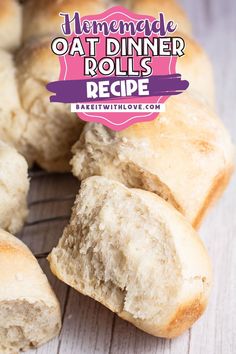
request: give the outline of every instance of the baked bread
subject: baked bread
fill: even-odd
[[[166,20],[174,20],[178,25],[177,30],[179,31],[173,33],[173,36],[178,37],[182,37],[185,41],[185,55],[177,59],[177,72],[183,75],[181,76],[190,82],[190,89],[200,93],[205,100],[214,106],[214,82],[212,65],[205,51],[191,36],[191,25],[186,15],[180,6],[173,0],[145,0],[147,1],[139,0],[130,0],[129,6],[133,12],[143,14],[154,16],[160,12],[164,12]]]
[[[21,6],[17,0],[1,0],[0,9],[0,48],[8,50],[13,50],[20,46],[21,41],[22,29],[22,10]]]
[[[60,306],[50,286],[37,261],[27,247],[19,240],[5,231],[0,230],[0,327],[0,350],[1,354],[8,353],[19,353],[19,351],[37,347],[53,338],[58,334],[61,325]]]
[[[184,33],[176,32],[173,34],[177,37],[180,37],[184,39],[185,43],[185,54],[177,59],[176,72],[181,74],[183,79],[189,80],[189,86],[188,90],[192,90],[199,94],[202,98],[202,100],[209,104],[214,108],[215,104],[215,96],[214,83],[213,70],[212,65],[204,49],[192,38]]]
[[[128,0],[126,6],[136,13],[153,16],[157,16],[162,11],[165,15],[166,22],[172,20],[178,25],[177,28],[178,32],[172,33],[176,37],[180,37],[184,38],[186,46],[185,47],[185,55],[177,59],[177,72],[183,75],[181,76],[190,82],[190,88],[201,94],[204,99],[214,106],[214,83],[212,65],[207,55],[204,50],[195,40],[191,38],[191,25],[189,20],[183,9],[181,7],[175,0]]]
[[[135,13],[147,15],[157,17],[161,11],[164,13],[166,21],[173,21],[178,25],[178,30],[189,35],[192,33],[192,27],[190,22],[185,12],[182,8],[179,3],[174,0],[127,0],[127,7],[131,9]]]
[[[30,163],[31,158],[30,155],[30,151],[26,145],[23,136],[23,132],[25,131],[27,123],[27,116],[23,109],[21,105],[17,87],[16,74],[16,70],[13,59],[13,56],[9,53],[3,50],[0,50],[0,55],[1,59],[0,64],[0,140],[4,141],[9,144],[13,146],[25,156]]]
[[[186,92],[180,95],[170,97],[166,103],[166,112],[162,113],[153,121],[136,124],[120,132],[115,132],[97,123],[87,123],[79,140],[73,147],[74,156],[71,162],[74,175],[81,180],[93,175],[101,175],[121,182],[126,185],[151,191],[159,195],[170,203],[184,215],[191,222],[193,226],[197,227],[212,201],[216,199],[226,186],[233,169],[233,149],[230,138],[222,123],[209,108],[190,94]]]
[[[124,319],[129,321],[142,330],[156,336],[171,338],[179,335],[193,324],[204,311],[208,299],[211,280],[211,269],[207,253],[200,239],[193,229],[175,209],[161,198],[152,193],[140,190],[129,189],[117,182],[101,177],[95,176],[83,181],[74,205],[70,223],[65,229],[57,247],[53,249],[49,258],[51,269],[57,277],[80,292],[97,300]]]
[[[35,38],[40,36],[49,35],[61,34],[61,25],[63,22],[63,17],[58,16],[60,12],[65,13],[69,13],[73,17],[75,11],[80,11],[81,16],[97,14],[102,12],[106,10],[107,6],[107,2],[104,0],[55,0],[51,1],[45,0],[28,0],[24,6],[24,16],[23,37],[25,41],[31,38]]]
[[[27,205],[26,200],[29,187],[29,183],[27,171],[28,167],[24,158],[13,148],[0,141],[0,227],[13,233],[18,232],[22,227],[27,215]]]
[[[19,92],[23,108],[28,113],[28,121],[23,136],[28,149],[33,160],[37,162],[41,167],[49,171],[62,172],[69,170],[69,162],[71,155],[71,147],[75,141],[79,138],[83,123],[78,118],[76,114],[72,114],[70,110],[70,106],[62,103],[50,103],[49,97],[53,94],[46,89],[46,85],[50,82],[59,80],[60,67],[58,57],[51,52],[49,39],[42,38],[40,41],[29,41],[17,56],[18,80]]]

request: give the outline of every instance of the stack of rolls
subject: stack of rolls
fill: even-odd
[[[6,230],[14,233],[20,231],[27,216],[27,195],[29,187],[28,172],[28,166],[24,157],[20,154],[24,149],[22,134],[27,123],[27,114],[22,108],[20,100],[16,77],[16,68],[14,62],[14,56],[13,52],[21,45],[22,29],[22,7],[16,0],[8,0],[6,1],[1,1],[0,22],[0,54],[1,58],[0,65],[0,204],[0,227]]]
[[[59,79],[59,59],[52,54],[50,46],[52,38],[59,34],[61,21],[60,12],[73,14],[77,10],[82,16],[100,13],[115,4],[106,0],[36,0],[5,0],[1,3],[0,25],[0,228],[16,234],[21,228],[27,215],[27,196],[29,185],[26,159],[30,167],[35,163],[48,172],[72,172],[83,184],[76,198],[70,222],[64,231],[58,246],[54,248],[49,257],[52,272],[60,279],[82,293],[95,299],[139,328],[153,335],[170,338],[181,334],[198,319],[206,307],[211,286],[211,268],[207,251],[194,229],[198,227],[210,205],[219,197],[227,185],[233,170],[234,160],[234,150],[228,133],[215,113],[214,84],[211,62],[203,49],[193,38],[190,21],[175,0],[124,0],[120,3],[136,13],[156,16],[162,11],[167,19],[178,23],[178,35],[184,38],[186,45],[186,54],[177,60],[177,71],[191,83],[187,92],[168,99],[165,112],[158,115],[157,119],[147,123],[138,123],[120,132],[115,132],[97,123],[84,123],[64,104],[49,102],[50,93],[46,90],[46,84]],[[13,353],[40,345],[59,333],[60,326],[60,312],[58,303],[36,261],[28,249],[18,240],[0,229],[0,353]],[[32,319],[39,312],[41,318],[31,324],[25,314],[26,310]],[[9,262],[14,253],[14,265],[20,269],[20,275],[15,273]],[[18,280],[23,277],[30,285],[23,289]],[[6,271],[12,276],[7,279]]]
[[[51,269],[57,277],[83,294],[90,296],[142,330],[153,335],[168,338],[178,336],[191,326],[203,313],[208,301],[211,284],[211,268],[208,254],[194,229],[199,226],[208,208],[221,194],[227,185],[233,170],[234,151],[229,135],[214,110],[214,90],[212,66],[205,52],[192,37],[189,22],[184,13],[174,1],[133,1],[128,2],[129,8],[134,12],[153,15],[163,11],[166,18],[179,22],[178,35],[184,37],[186,44],[186,54],[177,61],[177,71],[190,81],[190,89],[183,94],[169,98],[166,105],[166,111],[150,122],[135,124],[120,132],[113,131],[98,123],[86,123],[79,140],[72,148],[73,156],[71,163],[73,174],[83,182],[73,208],[71,219],[58,244],[52,251],[49,257]]]

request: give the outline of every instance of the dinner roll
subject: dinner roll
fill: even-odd
[[[69,225],[65,229],[57,247],[53,249],[49,259],[52,271],[60,279],[80,292],[97,300],[124,319],[129,321],[142,330],[156,336],[171,338],[179,335],[188,328],[198,319],[205,309],[208,299],[211,280],[211,269],[207,253],[200,239],[193,229],[175,209],[155,194],[141,190],[129,189],[117,182],[101,177],[92,177],[82,182],[80,193],[76,199]]]
[[[207,55],[204,50],[195,40],[191,38],[191,27],[190,22],[183,10],[177,2],[173,0],[127,0],[128,7],[134,12],[155,17],[162,11],[165,15],[166,22],[172,20],[178,25],[177,28],[178,32],[174,32],[172,36],[181,37],[185,40],[185,55],[177,59],[177,72],[183,75],[181,76],[190,82],[190,88],[201,94],[204,99],[214,106],[214,83],[212,65]]]
[[[24,19],[23,36],[24,40],[34,37],[34,38],[40,36],[61,33],[61,25],[63,22],[63,17],[59,16],[59,13],[69,13],[73,17],[75,11],[79,12],[81,16],[97,14],[102,12],[106,10],[107,6],[107,0],[56,0],[52,1],[44,0],[28,0],[24,6]]]
[[[233,168],[233,149],[230,138],[222,123],[208,107],[186,92],[177,96],[173,96],[166,101],[166,111],[158,115],[157,119],[149,122],[135,124],[120,132],[113,131],[97,123],[87,123],[79,140],[73,147],[74,156],[71,162],[73,167],[73,173],[81,180],[93,175],[101,175],[121,182],[128,186],[140,188],[154,192],[169,202],[181,212],[196,227],[200,222],[206,210],[214,199],[218,197],[227,184]]]
[[[178,30],[187,34],[191,34],[192,30],[191,24],[186,14],[182,8],[179,3],[174,0],[127,0],[127,7],[132,11],[136,13],[141,14],[152,16],[158,19],[160,11],[164,13],[166,22],[170,21],[174,21],[177,25]]]
[[[12,55],[6,51],[0,50],[0,55],[1,59],[0,64],[0,140],[4,141],[13,146],[25,156],[30,163],[31,156],[30,158],[30,152],[25,143],[23,136],[23,132],[25,131],[27,122],[27,116],[22,107],[20,101],[17,87],[16,76],[16,71]]]
[[[50,40],[44,38],[39,41],[31,41],[27,43],[17,57],[19,91],[22,104],[24,109],[28,115],[28,120],[26,128],[24,132],[24,139],[33,159],[43,168],[49,171],[62,172],[69,170],[69,161],[71,154],[70,150],[72,145],[78,138],[83,124],[76,114],[72,114],[70,110],[70,106],[62,103],[50,103],[49,97],[53,94],[46,89],[46,85],[50,82],[59,80],[60,67],[58,57],[51,52],[50,45]]]
[[[26,200],[29,187],[29,183],[27,171],[28,167],[24,158],[13,148],[0,141],[0,227],[14,233],[18,232],[22,227],[27,215],[27,205]]]
[[[0,350],[1,354],[8,353],[19,353],[19,351],[37,347],[51,339],[57,335],[60,329],[61,324],[60,313],[60,306],[50,286],[37,261],[28,248],[18,239],[3,230],[0,230],[0,327]]]
[[[177,59],[176,72],[181,74],[183,79],[189,80],[189,90],[193,90],[200,95],[205,102],[209,104],[214,108],[215,104],[215,96],[213,70],[212,65],[204,49],[193,39],[187,35],[179,32],[175,32],[174,34],[176,37],[180,37],[184,39],[185,43],[185,48],[184,52],[185,54]]]
[[[0,7],[0,48],[8,50],[13,50],[20,46],[21,39],[22,25],[22,10],[20,5],[17,0],[1,0]]]

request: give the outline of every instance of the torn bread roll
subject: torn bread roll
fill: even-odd
[[[129,189],[117,182],[101,177],[92,177],[82,182],[81,189],[76,199],[69,225],[66,227],[57,247],[53,249],[49,257],[50,265],[53,272],[57,277],[80,292],[97,300],[124,319],[132,323],[142,330],[156,336],[170,338],[180,335],[192,325],[202,314],[207,304],[211,280],[211,269],[209,259],[201,240],[192,228],[178,212],[161,198],[152,193],[140,190]]]
[[[1,0],[0,5],[0,48],[3,49],[12,51],[19,47],[21,43],[22,27],[22,10],[21,6],[17,0]]]
[[[21,105],[17,86],[16,75],[16,70],[12,55],[4,50],[0,50],[1,61],[0,62],[0,140],[4,141],[9,144],[13,146],[25,156],[30,163],[30,152],[27,148],[24,141],[23,134],[26,128],[27,122],[27,115],[24,111]]]
[[[55,0],[51,1],[45,0],[28,0],[24,6],[24,21],[23,34],[24,42],[30,38],[34,38],[42,36],[49,35],[61,34],[61,25],[63,22],[63,17],[60,16],[59,13],[69,13],[72,19],[74,16],[74,12],[79,12],[81,16],[90,15],[101,13],[107,9],[107,5],[108,1],[102,0],[86,0],[88,1],[80,0]]]
[[[37,261],[28,248],[19,240],[15,237],[0,229],[0,333],[0,350],[1,354],[8,353],[16,353],[37,347],[55,337],[59,332],[61,324],[60,306],[52,290],[46,277],[42,271]]]
[[[87,123],[78,142],[73,147],[74,156],[71,162],[74,175],[81,180],[93,175],[101,175],[121,182],[128,186],[142,189],[154,192],[169,202],[177,209],[197,228],[210,204],[221,194],[227,184],[233,170],[234,150],[229,136],[222,123],[208,107],[187,92],[174,97],[169,98],[166,103],[166,111],[158,115],[157,119],[149,122],[139,123],[119,132],[113,131],[97,123]]]
[[[28,166],[24,158],[13,148],[0,141],[0,228],[7,230],[13,233],[20,231],[28,213],[27,206],[27,196],[29,188],[28,171]]]
[[[27,43],[17,57],[17,65],[18,71],[17,73],[19,92],[23,108],[27,112],[28,118],[27,124],[23,136],[23,138],[33,160],[46,170],[56,172],[64,172],[70,170],[69,163],[71,155],[71,147],[75,141],[79,138],[83,124],[76,114],[71,113],[70,106],[62,103],[50,103],[49,97],[53,94],[47,90],[46,85],[50,82],[59,80],[60,67],[58,57],[52,53],[50,46],[50,39],[44,38],[38,41],[31,41]]]
[[[190,22],[185,12],[178,2],[174,0],[127,0],[127,6],[132,12],[140,14],[152,16],[158,18],[160,12],[164,13],[166,22],[171,21],[176,22],[178,31],[191,35],[192,31],[192,27]]]

